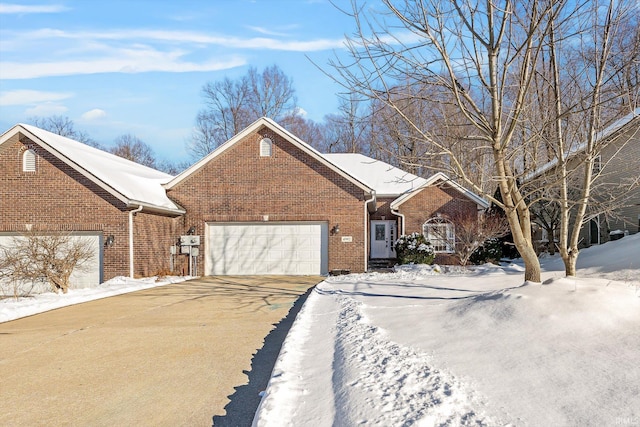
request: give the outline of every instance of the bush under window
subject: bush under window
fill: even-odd
[[[435,255],[433,247],[422,234],[418,233],[411,233],[413,234],[400,236],[398,240],[395,243],[394,247],[400,264],[432,264],[435,258]]]

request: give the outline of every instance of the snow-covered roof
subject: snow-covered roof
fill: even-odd
[[[631,113],[617,120],[607,127],[599,132],[596,133],[595,141],[599,141],[606,138],[619,130],[631,122],[631,121],[640,116],[640,106]],[[523,180],[527,181],[537,177],[555,167],[558,163],[558,159],[555,158],[544,164],[535,170],[525,175]],[[568,158],[585,150],[587,146],[587,142],[585,141],[569,151],[564,158]]]
[[[162,185],[172,179],[173,176],[128,160],[68,138],[47,131],[31,125],[23,124],[17,124],[2,135],[0,139],[0,144],[4,143],[18,132],[23,134],[95,183],[109,192],[130,207],[143,206],[154,210],[181,215],[185,211],[168,198]]]
[[[482,207],[489,207],[488,202],[479,196],[463,187],[443,173],[439,172],[427,178],[423,178],[410,173],[384,162],[361,154],[351,153],[333,153],[324,155],[326,158],[349,174],[353,176],[375,190],[378,197],[397,197],[392,203],[392,208],[395,208],[418,193],[422,189],[429,186],[445,183]]]
[[[405,193],[420,187],[425,183],[425,179],[400,169],[382,161],[374,159],[364,155],[355,153],[332,153],[322,155],[338,167],[376,191],[377,196],[397,196]]]
[[[177,185],[183,180],[203,167],[209,162],[223,153],[247,136],[263,127],[267,127],[280,135],[295,146],[356,185],[368,193],[372,193],[372,187],[344,170],[329,160],[315,149],[281,126],[271,119],[265,117],[261,117],[236,135],[206,156],[178,175],[165,185],[165,188],[170,189]]]

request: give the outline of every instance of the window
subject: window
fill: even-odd
[[[30,149],[23,153],[23,172],[35,172],[36,170],[36,154],[34,150]]]
[[[268,138],[263,138],[260,142],[260,156],[263,157],[270,157],[272,154],[272,141]]]
[[[426,239],[433,247],[435,253],[451,253],[455,252],[455,231],[454,224],[447,220],[440,217],[436,217],[428,220],[423,224],[423,233]]]
[[[601,156],[599,155],[595,157],[594,160],[592,168],[592,173],[595,175],[601,172]]]

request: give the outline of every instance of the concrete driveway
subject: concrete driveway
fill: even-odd
[[[55,425],[92,426],[172,426],[249,425],[259,400],[257,393],[264,388],[285,335],[309,289],[320,281],[321,277],[237,277],[209,277],[155,288],[86,303],[0,324],[0,425],[15,426]]]

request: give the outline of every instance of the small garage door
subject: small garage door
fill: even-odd
[[[79,239],[88,242],[93,250],[94,257],[77,270],[73,272],[70,278],[70,288],[73,289],[90,287],[94,287],[102,282],[101,268],[102,262],[101,242],[103,237],[99,234],[79,232],[70,234],[71,239]],[[20,233],[0,233],[0,246],[10,247],[16,238],[24,238]]]
[[[206,239],[205,275],[257,275],[264,274],[287,275],[313,275],[326,274],[328,270],[328,224],[323,222],[287,222],[283,223],[207,223],[205,239]]]

